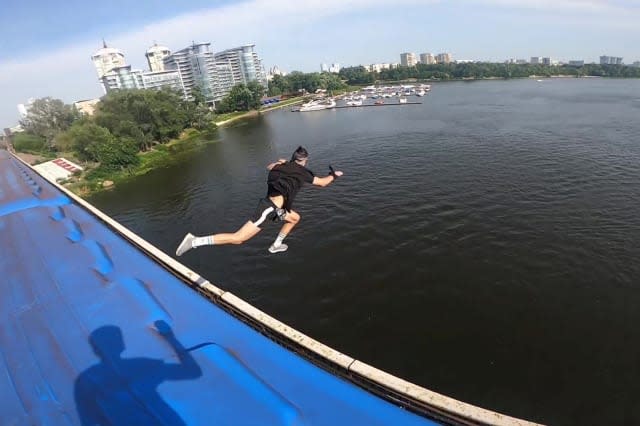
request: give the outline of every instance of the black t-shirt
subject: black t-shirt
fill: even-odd
[[[300,188],[306,183],[312,183],[315,175],[309,169],[294,162],[290,161],[285,163],[274,166],[269,173],[267,181],[269,197],[280,195],[284,196],[285,201],[283,206],[286,210],[290,210],[294,199]]]

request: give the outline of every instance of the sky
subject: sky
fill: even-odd
[[[454,59],[480,60],[501,62],[510,58],[528,59],[532,56],[549,57],[563,61],[574,60],[597,62],[600,55],[621,56],[627,64],[640,60],[640,0],[281,0],[206,1],[202,0],[112,0],[105,2],[91,2],[75,0],[2,0],[0,11],[0,128],[16,125],[19,119],[17,104],[24,103],[30,98],[53,97],[68,102],[98,97],[103,94],[90,56],[102,46],[102,40],[124,52],[126,62],[136,69],[148,69],[144,53],[155,41],[177,51],[193,42],[211,42],[214,52],[252,42],[266,69],[276,65],[282,70],[319,71],[321,63],[339,63],[344,66],[399,61],[401,52],[427,53],[451,52]]]

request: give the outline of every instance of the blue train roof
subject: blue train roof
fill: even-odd
[[[6,151],[0,152],[0,393],[0,418],[3,424],[149,424],[186,425],[427,425],[436,423],[372,393],[296,353],[294,332],[285,331],[288,348],[272,337],[274,320],[249,307],[243,315],[237,312],[244,302],[218,289],[164,254],[155,255],[141,246],[148,243],[126,234],[74,196],[49,182]],[[323,363],[357,367],[359,362],[330,350]],[[314,341],[303,336],[299,339],[308,347]],[[262,320],[267,326],[255,327]]]

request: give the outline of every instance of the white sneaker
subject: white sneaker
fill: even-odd
[[[195,236],[188,232],[178,247],[176,251],[176,255],[179,256],[183,255],[186,252],[193,248],[192,243],[195,238]]]
[[[271,245],[268,250],[270,253],[274,254],[279,252],[283,252],[287,250],[288,248],[289,247],[285,244],[283,243],[278,246]]]

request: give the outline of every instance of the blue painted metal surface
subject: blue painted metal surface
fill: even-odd
[[[266,337],[206,299],[19,161],[0,149],[0,422],[4,425],[69,424],[268,425],[422,425],[434,423],[391,404],[318,367]]]

